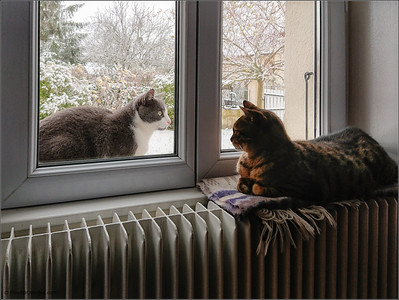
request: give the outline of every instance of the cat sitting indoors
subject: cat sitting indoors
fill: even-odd
[[[243,193],[276,198],[276,201],[271,201],[265,208],[284,208],[317,204],[323,204],[343,200],[348,200],[366,195],[377,189],[397,182],[398,174],[398,168],[396,162],[392,160],[383,148],[370,136],[358,128],[350,127],[339,132],[306,141],[292,141],[287,134],[282,121],[272,112],[258,107],[246,100],[241,108],[244,113],[234,124],[231,140],[236,149],[243,151],[237,163],[237,171],[240,177],[236,188]]]
[[[85,106],[69,108],[55,113],[40,122],[39,135],[39,162],[44,162],[88,159],[144,155],[148,149],[149,139],[155,130],[165,130],[171,123],[164,101],[153,95],[155,90],[151,89],[147,92],[138,96],[122,108],[113,112],[102,108]]]

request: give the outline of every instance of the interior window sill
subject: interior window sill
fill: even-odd
[[[9,232],[13,226],[15,231],[19,231],[28,230],[30,225],[34,228],[45,228],[49,222],[53,226],[63,226],[65,219],[70,224],[81,222],[82,218],[86,220],[96,220],[99,215],[104,219],[112,219],[114,213],[124,216],[128,215],[129,211],[135,214],[140,214],[145,209],[150,212],[155,211],[157,207],[167,211],[173,205],[178,208],[182,207],[184,204],[193,205],[198,202],[204,203],[208,200],[205,195],[195,188],[173,190],[138,194],[103,198],[92,200],[85,200],[65,203],[46,205],[31,207],[2,210],[1,215],[1,233]]]

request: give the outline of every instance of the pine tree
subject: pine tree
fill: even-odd
[[[82,51],[80,45],[80,41],[84,38],[84,34],[79,32],[86,24],[73,21],[72,17],[84,4],[65,5],[63,1],[40,1],[40,50],[42,54],[46,53],[50,54],[52,58],[61,60],[66,63],[76,64],[81,62],[81,55]]]

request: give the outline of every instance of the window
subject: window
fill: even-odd
[[[221,40],[222,18],[222,2],[217,3],[203,3],[199,4],[198,61],[198,73],[207,75],[198,79],[198,113],[199,117],[197,123],[198,129],[197,178],[223,176],[231,174],[235,168],[235,162],[240,153],[234,152],[221,152],[221,133],[215,132],[214,127],[220,130],[222,122],[221,117],[222,115],[220,101],[215,105],[215,99],[222,99],[221,65],[221,58],[219,54],[222,50]],[[345,3],[314,2],[315,25],[314,36],[315,41],[314,62],[315,83],[313,94],[321,99],[317,108],[317,133],[324,134],[342,128],[346,125],[345,90]]]
[[[2,1],[2,46],[1,50],[2,66],[1,115],[2,207],[8,208],[60,202],[187,187],[193,187],[201,178],[233,174],[239,152],[221,152],[221,107],[220,102],[222,91],[221,78],[222,2],[176,2],[175,94],[176,104],[174,131],[174,154],[165,156],[152,155],[144,158],[86,162],[82,164],[37,165],[37,130],[39,122],[34,100],[39,93],[38,50],[35,46],[38,39],[38,2],[28,2]],[[320,96],[319,118],[320,130],[323,134],[344,124],[341,115],[345,113],[344,97],[345,93],[344,58],[345,25],[343,4],[323,2],[315,6],[316,24],[316,38],[320,40],[320,46],[315,52],[314,79],[320,81],[320,87],[314,90]],[[333,101],[329,99],[342,99],[342,101]]]
[[[178,102],[175,113],[174,136],[177,143],[173,143],[173,155],[153,155],[144,159],[122,159],[102,161],[89,161],[77,164],[38,165],[37,158],[38,141],[37,137],[39,122],[37,105],[39,92],[39,48],[37,44],[39,29],[39,2],[8,2],[2,5],[2,36],[7,43],[7,47],[2,43],[2,61],[7,61],[2,67],[2,86],[7,88],[2,90],[2,106],[2,142],[2,171],[7,170],[7,176],[2,177],[2,207],[25,206],[94,198],[176,188],[191,187],[195,185],[195,173],[194,148],[195,138],[193,122],[195,115],[193,89],[195,85],[192,81],[195,77],[186,74],[195,74],[195,40],[188,32],[195,30],[195,5],[190,3],[176,2],[176,42],[174,63],[176,72],[174,94]]]
[[[320,99],[314,95],[314,73],[315,49],[319,46],[315,44],[315,6],[313,2],[291,1],[247,1],[243,2],[225,1],[222,6],[223,12],[222,45],[223,58],[222,62],[221,105],[222,109],[221,128],[222,133],[221,146],[222,151],[227,151],[234,148],[229,139],[232,133],[233,123],[242,113],[238,106],[245,100],[251,101],[259,107],[271,110],[282,120],[290,137],[294,139],[305,139],[314,137],[317,123],[316,119],[317,115],[314,109]]]
[[[175,2],[171,1],[154,2],[150,1],[76,1],[72,2],[58,1],[43,1],[38,4],[39,10],[39,108],[40,131],[38,135],[39,166],[52,162],[59,165],[66,159],[68,164],[79,159],[100,159],[104,157],[174,154],[174,118],[178,103],[175,103],[175,51],[176,45],[175,18]],[[105,137],[93,143],[93,136],[98,136],[103,129],[101,117],[112,123],[119,135],[118,139]],[[158,105],[139,105],[139,112],[135,113],[134,98],[146,93],[151,89],[155,89],[155,100],[159,97],[160,101],[147,101]],[[68,117],[68,123],[61,128],[59,121],[52,121],[59,112],[72,107],[81,107]],[[128,125],[116,117],[122,113],[129,114]],[[97,119],[88,118],[96,112]],[[124,133],[125,126],[130,128]],[[132,120],[140,116],[139,120]]]

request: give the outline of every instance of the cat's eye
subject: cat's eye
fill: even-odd
[[[162,111],[158,111],[158,115],[161,116],[163,116],[163,112]]]

